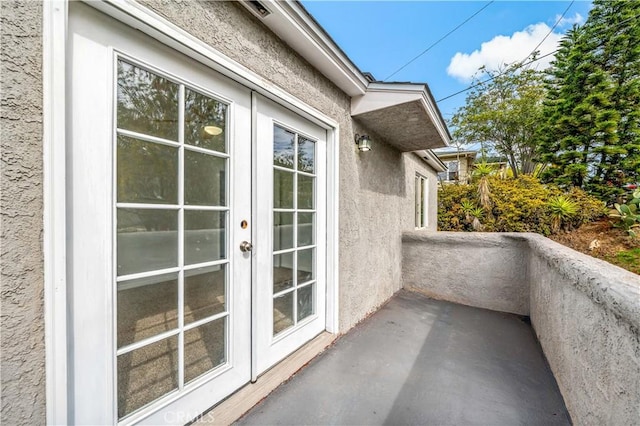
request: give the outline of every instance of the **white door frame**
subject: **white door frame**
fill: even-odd
[[[48,424],[68,424],[68,356],[67,352],[69,320],[67,316],[66,199],[66,115],[68,99],[66,95],[67,55],[68,0],[45,0],[43,4],[43,138],[44,212],[43,216],[44,236],[43,240],[44,262],[46,381],[46,415]],[[339,330],[338,313],[339,274],[338,253],[339,225],[338,221],[339,191],[339,123],[313,108],[239,64],[160,16],[130,0],[105,0],[86,3],[125,24],[133,26],[164,44],[233,79],[262,95],[296,112],[327,130],[327,298],[326,331],[336,334]]]

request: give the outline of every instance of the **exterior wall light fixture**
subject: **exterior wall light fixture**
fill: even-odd
[[[356,134],[355,137],[355,142],[358,147],[359,151],[364,152],[370,151],[371,149],[371,140],[368,135],[362,135]]]

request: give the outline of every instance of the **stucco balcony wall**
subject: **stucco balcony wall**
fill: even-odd
[[[403,235],[403,283],[405,288],[420,291],[432,297],[473,306],[528,315],[565,400],[566,405],[574,423],[582,425],[608,424],[635,425],[640,419],[640,293],[640,277],[615,266],[567,248],[537,234],[519,233],[430,233],[415,231]]]

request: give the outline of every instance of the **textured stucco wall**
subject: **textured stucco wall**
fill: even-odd
[[[488,309],[525,315],[529,315],[529,305],[528,252],[526,240],[519,234],[493,233],[461,233],[449,232],[427,233],[414,231],[405,233],[403,237],[403,281],[405,288],[420,291],[435,298]]]
[[[352,121],[350,114],[350,98],[299,56],[240,5],[230,2],[191,1],[187,2],[173,1],[143,0],[141,3],[248,68],[340,123],[340,245],[339,249],[340,265],[340,331],[346,331],[388,299],[401,285],[401,232],[413,228],[413,183],[407,187],[408,175],[412,180],[415,169],[408,170],[406,156],[384,143],[383,139]],[[354,133],[367,133],[372,135],[374,146],[371,152],[359,154],[354,142]]]
[[[42,5],[35,1],[5,1],[0,2],[1,42],[0,56],[1,94],[0,216],[1,224],[0,251],[1,297],[0,316],[1,408],[0,423],[8,425],[45,424],[45,370],[43,300],[42,209],[42,72],[41,37]]]
[[[566,405],[575,424],[586,425],[637,425],[640,418],[640,277],[608,263],[577,252],[536,234],[435,233],[429,234],[412,232],[404,234],[403,255],[403,273],[405,286],[423,291],[433,297],[486,308],[526,314],[512,309],[500,308],[509,293],[519,303],[525,298],[533,326],[565,400]],[[437,260],[428,263],[422,260],[430,257]]]
[[[636,425],[640,423],[640,277],[602,261],[583,255],[542,237],[536,236],[531,239],[531,320],[539,340],[564,397],[568,409],[575,424],[580,425]]]

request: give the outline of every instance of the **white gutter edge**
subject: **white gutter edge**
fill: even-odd
[[[432,150],[419,150],[414,152],[419,156],[437,172],[443,172],[448,170],[444,163],[442,162]]]

